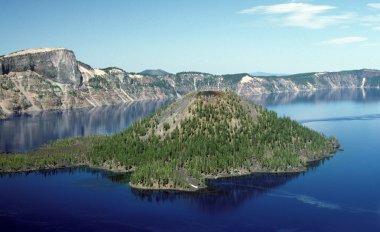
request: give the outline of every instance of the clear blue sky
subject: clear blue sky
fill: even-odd
[[[346,0],[310,1],[231,0],[65,0],[0,0],[1,16],[0,54],[5,54],[19,50],[38,47],[64,47],[74,51],[78,59],[95,67],[117,66],[129,71],[139,71],[150,68],[161,68],[170,72],[188,71],[192,70],[214,73],[231,73],[261,71],[279,73],[293,73],[313,71],[334,71],[347,69],[370,68],[380,69],[380,1]]]

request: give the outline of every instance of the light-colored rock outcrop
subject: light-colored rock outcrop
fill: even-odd
[[[73,52],[69,50],[61,48],[54,49],[52,48],[45,48],[43,49],[33,49],[21,51],[0,57],[0,75],[8,74],[12,72],[19,72],[32,71],[47,78],[55,81],[59,83],[72,84],[78,86],[82,83],[82,76],[79,70],[77,61]]]
[[[279,93],[310,92],[323,89],[358,88],[380,88],[380,70],[373,70],[367,69],[337,72],[306,73],[287,76],[258,77],[248,74],[216,75],[198,72],[184,72],[172,74],[160,70],[160,76],[148,74],[151,72],[129,73],[117,67],[113,67],[102,69],[96,69],[84,63],[77,61],[73,52],[63,48],[43,48],[41,49],[31,49],[17,52],[0,57],[0,117],[16,112],[57,109],[65,109],[117,104],[141,100],[153,100],[180,97],[192,91],[201,90],[222,90],[227,88],[245,97],[262,94]]]

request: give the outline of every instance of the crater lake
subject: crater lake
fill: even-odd
[[[380,89],[339,89],[306,93],[302,92],[251,96],[250,100],[266,106],[280,115],[289,116],[306,126],[330,136],[334,135],[339,139],[342,149],[334,157],[312,165],[305,173],[271,174],[259,173],[252,175],[234,178],[228,178],[208,181],[209,189],[194,193],[185,193],[169,191],[143,191],[130,188],[127,174],[116,174],[84,168],[66,169],[0,175],[0,223],[2,231],[265,231],[380,231],[380,144],[377,140],[380,136]],[[0,121],[0,152],[25,152],[35,149],[48,142],[63,138],[99,134],[111,134],[127,128],[134,122],[156,111],[171,101],[138,102],[129,104],[87,109],[24,114]]]

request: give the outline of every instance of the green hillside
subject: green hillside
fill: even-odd
[[[85,165],[119,171],[133,171],[130,182],[132,186],[142,188],[193,190],[205,187],[205,179],[226,176],[248,174],[254,172],[274,172],[301,171],[305,170],[307,162],[322,159],[332,154],[339,147],[336,138],[328,138],[287,118],[278,117],[275,113],[245,100],[232,92],[204,91],[189,94],[149,117],[136,123],[128,129],[115,135],[73,139],[60,141],[45,147],[28,156],[22,156],[18,161],[14,161],[18,156],[10,155],[0,158],[0,171],[15,171],[35,169],[38,162],[38,168],[46,168],[59,167],[62,163],[67,166]]]

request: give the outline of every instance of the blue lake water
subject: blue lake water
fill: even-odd
[[[22,173],[15,175],[4,175],[0,177],[0,231],[380,231],[380,119],[380,90],[349,90],[323,91],[311,94],[254,96],[252,100],[264,104],[281,115],[288,115],[310,127],[327,135],[335,135],[339,140],[344,150],[338,153],[332,158],[323,162],[304,173],[280,175],[258,174],[244,177],[210,181],[208,190],[196,194],[169,192],[134,191],[126,183],[129,177],[85,169],[68,169],[45,172]],[[16,117],[0,123],[1,149],[8,151],[24,151],[32,149],[49,140],[63,137],[101,133],[110,133],[126,128],[135,120],[166,104],[167,103],[149,103],[119,111],[100,107],[94,115],[84,109],[74,119],[66,115],[51,116],[37,115]],[[97,123],[91,124],[88,120],[82,119],[81,115],[96,119]],[[3,140],[5,135],[14,137],[14,142]],[[60,114],[77,114],[77,110]],[[26,132],[19,132],[23,128],[28,128]],[[114,106],[118,109],[124,106]]]
[[[151,114],[171,101],[169,99],[164,101],[142,101],[119,105],[114,105],[101,107],[72,110],[57,111],[35,112],[26,114],[16,115],[6,120],[0,120],[0,151],[5,152],[26,152],[36,148],[50,141],[69,137],[84,136],[100,134],[109,134],[118,132],[128,127],[134,122],[146,116]]]

